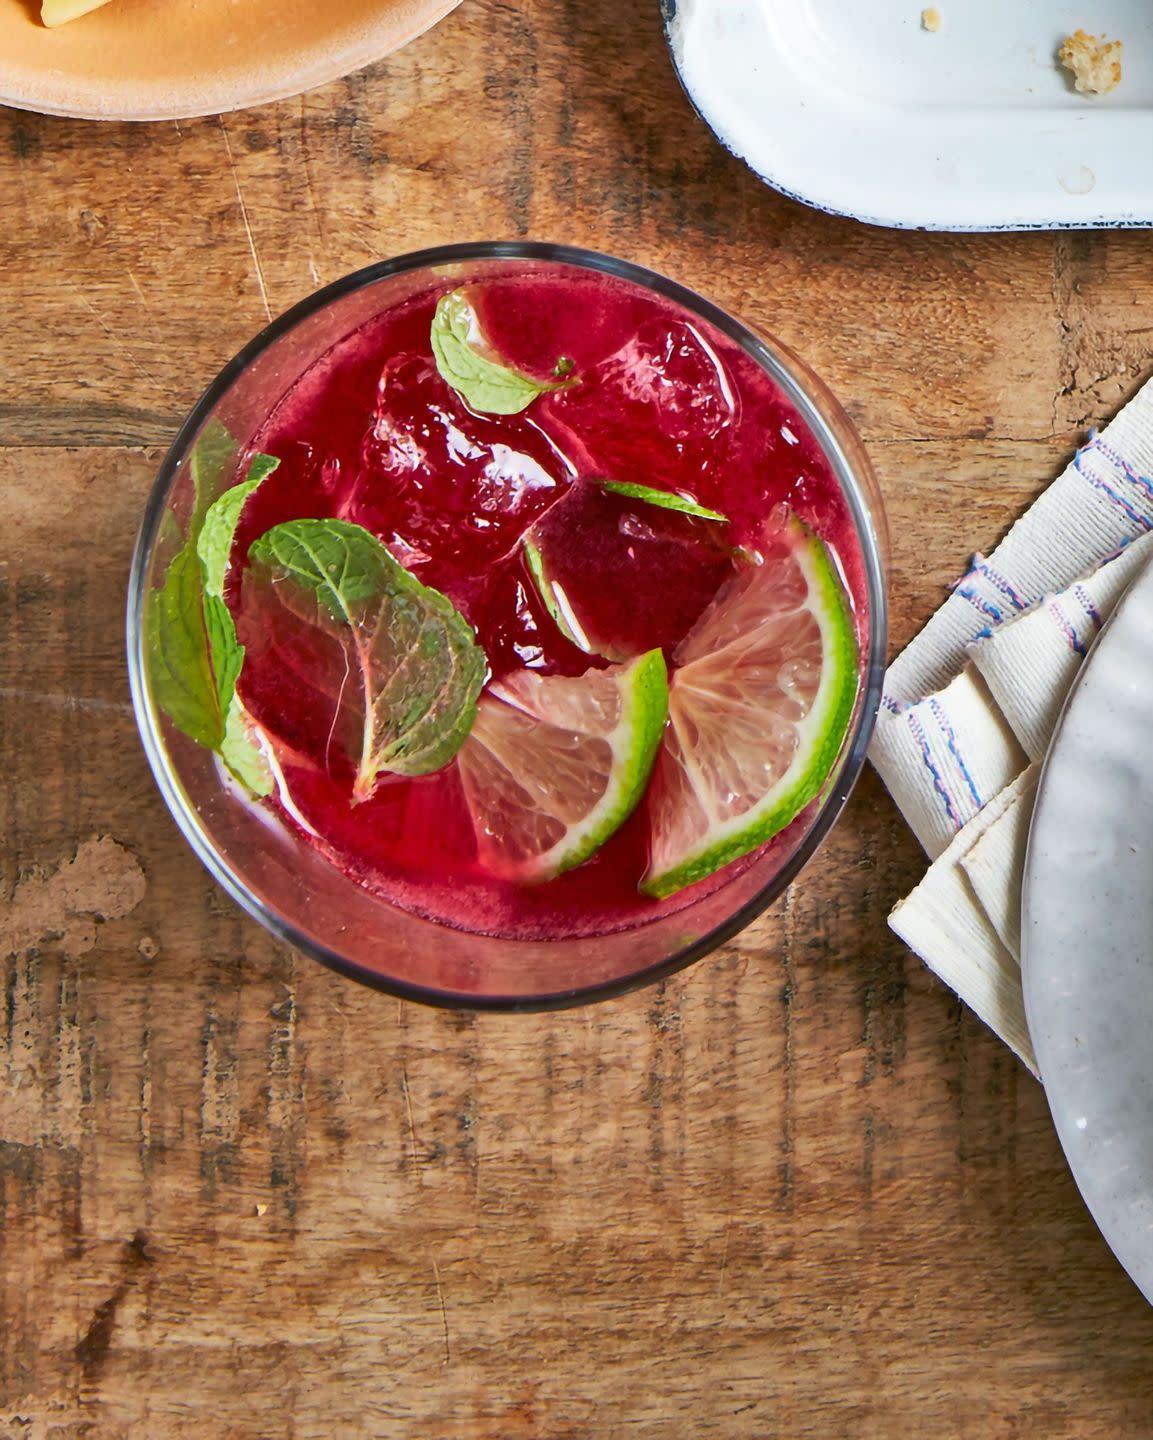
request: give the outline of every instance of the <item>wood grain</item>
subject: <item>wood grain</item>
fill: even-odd
[[[26,926],[5,962],[0,1034],[0,1437],[411,1437],[415,1440],[620,1437],[1126,1437],[1153,1434],[1153,1318],[1094,1230],[1065,1169],[1039,1087],[888,933],[884,916],[924,863],[874,776],[866,774],[837,833],[783,903],[716,955],[668,984],[604,1006],[554,1016],[477,1018],[412,1008],[343,982],[281,948],[222,897],[180,840],[151,783],[130,716],[121,637],[128,553],[161,448],[215,370],[268,318],[319,285],[375,258],[450,239],[533,235],[611,250],[673,274],[795,346],[843,396],[871,447],[891,514],[895,644],[916,632],[974,548],[986,549],[1062,465],[1087,425],[1105,418],[1151,368],[1153,269],[1145,234],[967,236],[889,233],[807,211],[761,187],[688,110],[664,52],[655,0],[469,0],[441,27],[386,63],[299,100],[228,118],[132,129],[0,113],[0,264],[6,301],[0,335],[0,851],[6,934]],[[81,889],[43,883],[79,854],[103,857]]]

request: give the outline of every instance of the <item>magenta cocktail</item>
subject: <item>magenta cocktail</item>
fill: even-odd
[[[873,700],[863,692],[877,661],[877,560],[859,502],[805,401],[728,323],[615,265],[530,250],[496,265],[432,267],[323,337],[305,363],[278,367],[260,405],[220,406],[187,455],[194,482],[167,562],[154,565],[151,592],[152,699],[175,727],[212,752],[228,805],[261,814],[306,852],[379,907],[437,927],[537,947],[648,930],[680,912],[720,914],[726,888],[747,904],[752,876],[785,869],[812,838]],[[201,584],[201,643],[180,594]],[[701,938],[686,924],[681,948]]]

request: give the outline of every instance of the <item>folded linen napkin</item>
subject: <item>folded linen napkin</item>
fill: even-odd
[[[1029,611],[979,637],[969,649],[972,665],[980,672],[999,711],[1004,716],[1030,761],[1044,758],[1065,699],[1080,666],[1102,623],[1153,553],[1153,532],[1136,540],[1089,575],[1058,594],[1045,598]]]
[[[1016,781],[997,796],[957,834],[911,894],[896,906],[890,917],[890,926],[965,1002],[993,1028],[1035,1074],[1037,1067],[1024,1015],[1019,954],[1013,954],[989,919],[968,871],[968,858],[1000,830],[1001,823],[1013,810],[1021,788]]]
[[[1037,771],[1075,673],[1098,630],[1135,574],[1153,555],[1153,392],[1151,381],[1100,435],[1093,433],[1062,474],[1018,521],[988,558],[977,555],[947,601],[889,669],[870,758],[934,864],[921,884],[893,911],[891,927],[1035,1070],[1025,1022],[1019,969],[1020,888]]]

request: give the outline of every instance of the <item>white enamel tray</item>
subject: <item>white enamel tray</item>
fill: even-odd
[[[1027,1018],[1050,1108],[1073,1175],[1102,1233],[1146,1298],[1153,1302],[1153,745],[1153,569],[1146,569],[1130,588],[1084,664],[1046,759],[1030,834],[1023,900],[1023,968]]]
[[[688,95],[722,142],[775,188],[818,208],[889,226],[958,230],[1153,225],[1153,0],[937,0],[942,25],[936,34],[923,30],[919,0],[663,0],[672,54]],[[1079,97],[1054,59],[1063,38],[1079,27],[1123,41],[1123,83],[1106,97]]]

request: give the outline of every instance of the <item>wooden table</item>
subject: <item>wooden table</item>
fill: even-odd
[[[814,213],[767,190],[716,145],[681,95],[664,50],[655,0],[469,0],[440,27],[389,62],[301,99],[222,119],[129,128],[0,113],[0,447],[0,742],[5,981],[0,1036],[0,1436],[105,1437],[549,1437],[1144,1437],[1153,1433],[1153,1317],[1097,1235],[1066,1172],[1039,1086],[890,935],[884,917],[924,862],[875,777],[866,774],[836,835],[780,906],[721,952],[665,985],[595,1008],[547,1017],[476,1018],[415,1008],[353,986],[282,948],[224,899],[178,837],[148,774],[129,710],[121,633],[132,536],[161,452],[205,382],[264,321],[324,282],[380,256],[463,237],[536,236],[602,247],[671,273],[796,347],[847,401],[876,462],[891,513],[894,646],[917,631],[971,551],[987,547],[1151,368],[1153,261],[1145,233],[965,236],[890,233]]]

